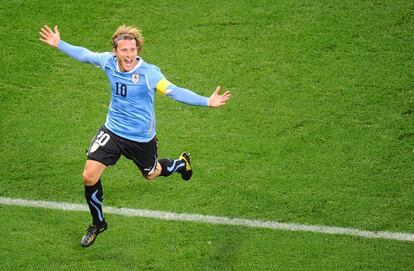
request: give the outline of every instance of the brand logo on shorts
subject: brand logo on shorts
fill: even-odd
[[[134,83],[138,83],[140,76],[139,78],[139,74],[132,74],[132,80]]]

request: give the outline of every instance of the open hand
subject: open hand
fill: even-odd
[[[54,27],[54,33],[49,26],[46,25],[42,27],[40,32],[39,33],[41,37],[40,36],[39,40],[47,44],[56,48],[57,48],[58,44],[61,39],[60,37],[60,33],[57,26]]]
[[[210,97],[208,101],[208,104],[210,107],[217,108],[225,104],[227,100],[229,100],[231,96],[231,94],[227,89],[221,96],[219,93],[221,89],[221,86],[219,85]]]

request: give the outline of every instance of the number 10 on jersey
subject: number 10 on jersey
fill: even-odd
[[[115,92],[116,95],[120,95],[124,97],[128,96],[127,95],[127,86],[124,84],[120,84],[117,82],[114,84],[116,85]]]

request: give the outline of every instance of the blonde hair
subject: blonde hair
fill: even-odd
[[[136,42],[138,53],[138,55],[141,51],[144,40],[141,30],[139,28],[132,26],[128,26],[124,24],[120,26],[119,26],[115,32],[112,37],[112,48],[117,49],[119,39],[120,40],[135,40]]]

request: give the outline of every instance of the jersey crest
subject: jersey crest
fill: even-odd
[[[134,83],[138,83],[140,78],[139,74],[132,74],[132,80]]]

